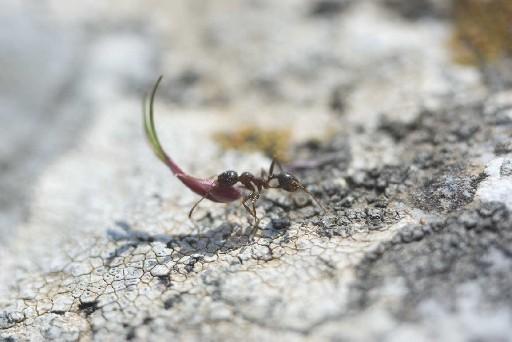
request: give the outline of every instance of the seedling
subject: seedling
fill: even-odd
[[[163,149],[157,135],[154,122],[154,103],[155,95],[163,76],[160,76],[154,86],[149,96],[144,103],[144,127],[147,138],[155,154],[164,164],[168,166],[175,176],[186,186],[201,197],[193,206],[188,215],[190,220],[196,207],[205,199],[215,202],[222,203],[228,203],[240,199],[243,206],[254,219],[253,228],[257,229],[259,222],[256,212],[255,205],[263,190],[273,188],[280,189],[290,192],[302,191],[308,194],[322,210],[325,210],[321,203],[314,197],[296,177],[289,173],[284,171],[280,163],[275,159],[271,162],[268,173],[264,170],[260,171],[262,176],[258,177],[249,172],[244,172],[239,175],[236,171],[229,170],[223,172],[213,179],[206,179],[194,177],[184,172]],[[279,173],[274,174],[275,165],[279,168]]]

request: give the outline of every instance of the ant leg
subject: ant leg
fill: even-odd
[[[254,189],[250,194],[244,197],[242,201],[242,204],[244,207],[254,219],[255,223],[258,220],[253,205],[253,209],[252,209],[246,204],[248,200],[253,200],[254,195],[256,192]]]
[[[205,196],[204,196],[196,202],[190,210],[188,215],[189,219],[193,220],[192,219],[192,216],[193,212],[200,202],[204,200],[207,196],[206,194]]]
[[[251,215],[254,219],[254,224],[252,225],[256,226],[259,222],[259,219],[258,219],[256,214],[255,203],[258,199],[260,196],[260,189],[253,184],[251,184],[252,188],[251,192],[249,195],[245,196],[242,202],[242,203],[245,208]],[[252,205],[252,209],[245,203],[250,200]]]
[[[274,160],[273,158],[269,168],[269,178],[273,176],[273,171],[275,162],[275,158]]]
[[[261,170],[261,178],[265,183],[265,187],[268,188],[275,188],[275,186],[271,186],[269,182],[277,177],[273,175],[268,175],[266,170],[262,169]],[[261,188],[257,191],[261,192]]]
[[[275,158],[273,158],[273,159],[270,166],[269,171],[270,177],[272,177],[274,176],[273,169],[274,171],[274,167],[276,164],[279,169],[281,173],[282,171],[283,173],[283,168],[280,162]]]
[[[246,197],[245,195],[241,202],[245,209],[252,215],[253,215],[253,213],[250,207],[248,207],[246,203],[251,197],[251,195],[247,195]]]
[[[258,191],[257,193],[256,191],[252,197],[251,201],[253,212],[256,218],[256,213],[255,204],[259,198],[260,196],[260,192]],[[258,224],[259,223],[259,219],[257,219]],[[257,225],[256,223],[255,225]]]
[[[201,201],[208,197],[213,190],[215,188],[211,188],[202,198],[195,203],[189,212],[188,218],[192,220],[192,216],[193,212],[198,205]],[[215,177],[215,176],[211,177],[209,178],[212,179]]]
[[[189,212],[188,218],[192,220],[192,216],[193,212],[200,202],[204,200],[204,199],[208,197],[214,188],[213,188],[207,192],[204,196],[195,203]]]
[[[266,179],[267,178],[267,174],[266,170],[262,168],[261,171],[261,176],[259,176],[263,179]]]
[[[252,208],[254,215],[254,229],[257,229],[259,224],[260,219],[257,217],[256,212],[255,204],[259,198],[260,196],[260,192],[258,191],[259,192],[255,192],[251,200]]]

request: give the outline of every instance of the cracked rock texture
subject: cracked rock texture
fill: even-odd
[[[387,341],[512,341],[512,93],[510,73],[499,72],[499,63],[482,67],[456,65],[448,44],[453,32],[449,1],[252,0],[112,1],[104,2],[28,1],[5,0],[0,16],[8,28],[0,32],[0,115],[2,119],[0,153],[0,341],[206,340]],[[206,178],[227,169],[258,171],[270,163],[264,154],[222,150],[211,137],[216,133],[251,125],[292,130],[291,158],[304,164],[296,174],[329,209],[325,215],[306,198],[269,190],[257,204],[262,227],[253,241],[247,235],[251,222],[241,206],[204,203],[196,213],[195,225],[186,217],[197,196],[187,191],[151,153],[142,133],[141,98],[159,74],[166,75],[156,103],[156,125],[166,150],[189,172]]]

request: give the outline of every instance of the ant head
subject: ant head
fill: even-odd
[[[238,175],[236,171],[228,170],[230,171],[225,171],[219,175],[218,174],[217,181],[218,183],[223,186],[232,186],[238,182]]]
[[[277,178],[279,183],[279,188],[289,192],[294,192],[298,190],[303,188],[303,187],[299,180],[294,176],[288,173],[284,172],[277,174]]]

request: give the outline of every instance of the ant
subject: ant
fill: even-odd
[[[184,172],[168,155],[163,149],[157,135],[154,122],[154,100],[157,89],[163,77],[164,76],[160,76],[153,87],[149,97],[144,100],[144,127],[146,136],[155,154],[162,162],[168,166],[176,177],[186,186],[194,192],[202,196],[193,206],[190,211],[188,217],[192,220],[192,214],[201,201],[208,199],[214,202],[223,203],[228,203],[240,199],[243,206],[254,219],[253,229],[258,228],[259,220],[256,214],[255,204],[259,198],[262,191],[270,188],[280,189],[290,192],[302,191],[308,194],[323,211],[327,211],[324,207],[305,187],[296,177],[289,173],[284,171],[280,163],[274,158],[270,165],[268,174],[262,169],[260,178],[249,172],[244,172],[239,175],[236,171],[230,170],[223,172],[213,179],[204,179],[191,176]],[[274,174],[274,169],[276,165],[279,169],[280,173]],[[244,196],[242,190],[250,191],[250,194]],[[247,205],[249,201],[251,206]]]

